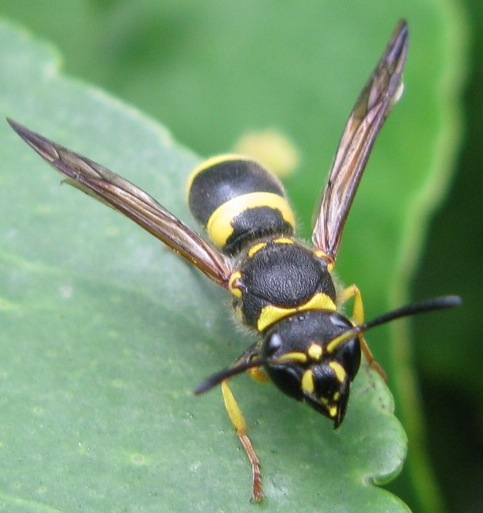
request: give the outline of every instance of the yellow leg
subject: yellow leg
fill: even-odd
[[[353,297],[354,301],[352,321],[359,326],[363,325],[365,321],[364,307],[360,290],[356,285],[352,285],[343,290],[339,297],[342,304],[343,304]],[[365,339],[361,336],[360,338],[361,348],[368,362],[369,366],[379,373],[384,380],[387,381],[387,376],[385,372],[375,359]]]
[[[221,383],[222,391],[225,407],[229,417],[246,452],[252,468],[252,497],[255,502],[260,502],[263,500],[262,481],[259,459],[247,434],[248,427],[242,412],[228,384],[227,379]]]
[[[343,304],[353,297],[354,299],[353,313],[352,320],[356,325],[360,326],[364,323],[365,319],[364,308],[362,299],[362,295],[359,288],[355,285],[351,285],[342,291],[339,298],[340,302]]]
[[[259,383],[265,384],[270,383],[270,379],[264,369],[260,367],[256,367],[251,369],[250,368],[247,372],[250,376],[250,377]]]
[[[361,345],[361,348],[366,357],[368,363],[370,367],[380,374],[384,381],[388,381],[386,373],[382,367],[375,359],[372,352],[369,347],[364,337],[361,336],[359,337]]]

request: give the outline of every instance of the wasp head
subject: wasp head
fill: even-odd
[[[196,394],[204,393],[220,383],[244,372],[262,367],[276,386],[287,395],[304,402],[333,421],[335,427],[339,426],[344,419],[349,397],[351,384],[359,369],[361,358],[361,336],[369,330],[397,319],[427,312],[459,306],[463,301],[457,296],[443,296],[418,303],[407,305],[382,315],[363,325],[354,325],[346,318],[337,312],[319,311],[314,310],[284,318],[267,330],[260,345],[253,346],[231,367],[213,375],[203,382],[196,390]]]
[[[282,392],[291,397],[304,402],[333,421],[334,427],[338,427],[344,419],[350,393],[350,386],[359,369],[361,358],[360,340],[357,335],[344,340],[343,335],[353,329],[353,324],[340,314],[321,311],[312,311],[288,317],[278,323],[267,332],[261,348],[261,360],[265,362],[264,368],[270,379]]]

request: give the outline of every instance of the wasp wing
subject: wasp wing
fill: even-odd
[[[323,196],[313,232],[312,239],[316,247],[335,260],[339,250],[343,229],[360,181],[376,138],[392,108],[402,95],[402,74],[408,52],[408,27],[405,21],[400,21],[385,52],[362,92],[349,118],[340,142]]]
[[[216,283],[226,288],[231,272],[231,261],[173,215],[149,195],[128,181],[100,165],[59,145],[28,129],[12,120],[6,120],[22,139],[27,143],[44,159],[66,177],[65,181],[70,184],[121,212],[168,246],[172,250],[201,271]]]

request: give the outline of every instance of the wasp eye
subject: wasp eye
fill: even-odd
[[[281,337],[278,333],[274,333],[269,339],[266,345],[266,356],[271,356],[278,350],[282,347],[283,343],[283,341]]]
[[[346,330],[352,327],[352,326],[347,319],[338,313],[334,313],[330,315],[330,320],[333,325],[334,326]]]

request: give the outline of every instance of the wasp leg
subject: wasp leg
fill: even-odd
[[[260,502],[263,500],[262,481],[261,475],[260,462],[247,433],[248,426],[239,405],[230,388],[227,379],[221,383],[222,391],[225,407],[232,424],[240,441],[244,448],[250,462],[252,469],[252,497],[254,502]]]
[[[365,355],[368,363],[370,367],[376,371],[384,380],[386,383],[388,380],[387,375],[382,367],[375,359],[372,352],[369,347],[365,339],[361,335],[360,340],[361,348]]]
[[[256,367],[252,369],[249,369],[247,372],[251,378],[258,382],[262,384],[266,384],[270,383],[270,379],[264,369],[260,367]]]
[[[260,358],[259,346],[259,342],[257,342],[248,347],[232,365],[233,368],[240,364],[244,364]],[[259,383],[265,384],[270,383],[270,379],[263,368],[264,367],[254,367],[246,371],[250,377]]]
[[[364,308],[361,291],[356,285],[352,285],[343,290],[339,297],[341,304],[343,304],[353,297],[354,301],[352,320],[356,325],[360,326],[364,324],[365,320]],[[387,376],[384,370],[375,359],[364,337],[359,336],[361,347],[370,367],[380,374],[383,379],[387,382]]]
[[[343,290],[338,297],[340,304],[346,303],[349,299],[354,298],[354,302],[352,319],[355,324],[359,326],[363,325],[365,320],[364,308],[362,299],[362,295],[360,289],[355,285],[351,285]]]

